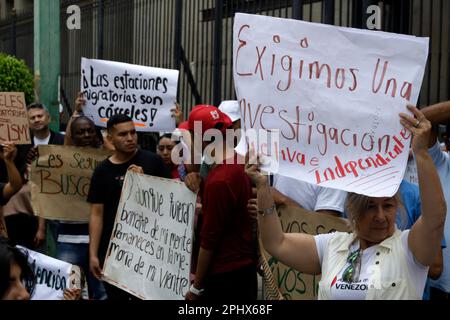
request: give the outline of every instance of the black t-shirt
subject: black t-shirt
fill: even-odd
[[[2,206],[6,204],[5,200],[3,196],[4,186],[5,188],[6,184],[0,182],[0,206]]]
[[[103,228],[98,253],[99,259],[103,262],[109,242],[112,233],[124,179],[129,166],[134,164],[143,168],[144,173],[148,175],[166,178],[170,178],[170,174],[167,170],[161,157],[151,152],[139,150],[131,160],[122,164],[113,164],[108,158],[100,163],[95,170],[92,177],[87,202],[94,204],[104,204],[103,219]]]

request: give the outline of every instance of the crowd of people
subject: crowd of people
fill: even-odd
[[[44,105],[35,102],[27,107],[32,144],[16,146],[10,141],[1,141],[0,162],[0,235],[0,299],[29,299],[35,286],[35,278],[25,255],[16,245],[47,254],[80,267],[86,275],[90,299],[130,300],[136,297],[102,280],[102,269],[113,228],[125,174],[129,171],[183,181],[189,189],[198,193],[192,256],[191,285],[185,297],[189,300],[220,301],[232,299],[256,300],[258,288],[258,236],[271,256],[303,273],[321,274],[318,299],[450,299],[450,252],[445,243],[450,236],[449,210],[445,203],[450,199],[450,154],[439,144],[436,127],[450,121],[450,101],[419,109],[408,105],[411,115],[399,114],[399,121],[413,136],[411,148],[417,167],[419,186],[403,181],[398,193],[392,197],[375,198],[314,185],[276,174],[270,175],[261,172],[259,158],[255,151],[242,146],[243,139],[237,131],[236,139],[226,139],[226,130],[239,130],[242,125],[237,101],[226,101],[220,106],[200,105],[193,107],[184,123],[179,106],[172,110],[178,127],[174,132],[160,134],[154,150],[144,150],[138,143],[138,134],[131,118],[122,114],[111,116],[103,133],[91,119],[83,115],[84,99],[80,93],[76,101],[76,110],[68,123],[65,135],[49,130],[50,114]],[[53,221],[38,217],[31,206],[30,188],[27,183],[30,165],[37,155],[37,146],[47,144],[108,149],[113,154],[97,166],[92,177],[87,201],[91,206],[89,223]],[[296,206],[311,211],[348,219],[352,233],[337,232],[315,236],[283,232],[277,210],[280,205]],[[223,136],[223,147],[206,153],[214,139],[206,140],[203,135],[210,129],[217,129]],[[201,158],[201,164],[189,161],[197,156]],[[67,291],[65,297],[74,299],[73,292]],[[196,123],[201,123],[201,131],[194,131]]]

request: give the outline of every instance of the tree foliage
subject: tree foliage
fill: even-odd
[[[33,75],[31,71],[27,66],[24,60],[20,60],[12,56],[0,53],[0,92],[24,92],[27,105],[34,102],[34,80]]]

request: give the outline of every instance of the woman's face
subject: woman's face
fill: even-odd
[[[157,154],[161,156],[163,158],[165,165],[169,167],[172,166],[171,153],[176,144],[174,143],[176,142],[166,137],[163,137],[159,142],[157,148]]]
[[[379,243],[392,236],[395,230],[396,214],[397,214],[398,204],[394,197],[389,198],[370,198],[368,208],[366,211],[361,214],[356,222],[356,229],[359,237],[371,243]]]
[[[10,271],[9,286],[5,294],[2,298],[2,300],[29,300],[30,296],[22,281],[21,276],[21,267],[16,263],[14,261],[11,265]]]

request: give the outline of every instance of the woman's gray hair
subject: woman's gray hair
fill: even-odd
[[[350,225],[353,231],[356,231],[356,223],[360,218],[363,213],[368,209],[370,200],[374,197],[371,197],[355,193],[348,193],[345,206]],[[401,229],[404,229],[408,223],[405,209],[401,198],[399,190],[392,198],[395,200],[398,206],[397,214],[401,215],[400,216],[400,220],[401,226],[397,226]]]

